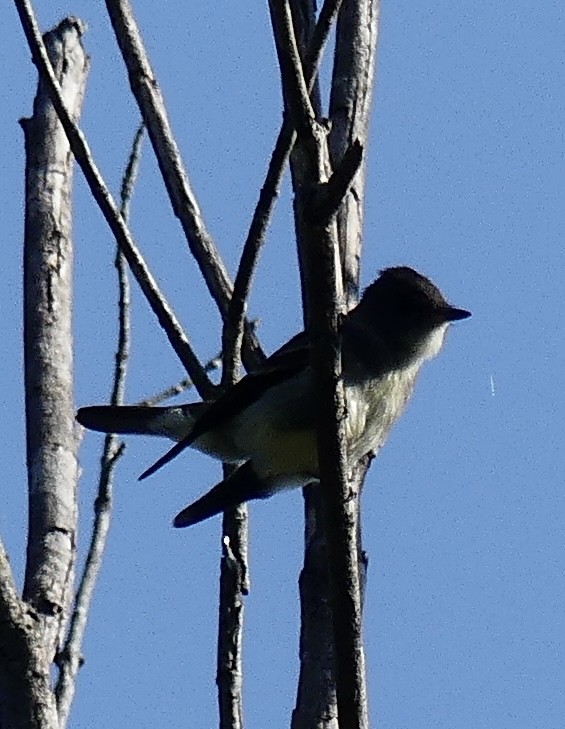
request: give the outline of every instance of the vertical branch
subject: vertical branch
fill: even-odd
[[[321,489],[318,485],[304,488],[305,506],[305,552],[304,563],[299,582],[301,613],[300,644],[300,671],[297,692],[296,706],[292,714],[291,729],[309,729],[314,726],[326,729],[337,729],[337,704],[335,687],[333,632],[328,555],[326,545],[326,531],[323,521],[323,503]],[[306,300],[307,284],[306,278],[307,262],[303,260],[305,250],[306,232],[301,226],[299,217],[295,212],[295,220],[304,310],[309,305]],[[294,24],[298,38],[304,43],[309,40],[307,29],[313,26],[313,10],[311,2],[304,0],[304,12],[294,11]],[[294,146],[291,156],[291,168],[293,187],[298,200],[304,179],[301,161],[301,148]],[[311,99],[317,118],[322,118],[321,95],[317,92]],[[283,96],[285,100],[285,117],[292,118],[283,84]],[[304,47],[299,45],[300,56],[304,59]],[[275,18],[271,4],[272,24],[275,29]],[[300,0],[294,0],[293,7],[300,5]]]
[[[220,581],[217,668],[218,706],[219,704],[220,729],[243,729],[242,689],[242,648],[244,608],[243,597],[249,593],[247,544],[248,530],[248,510],[245,504],[225,512],[222,524],[222,555],[220,567]],[[224,467],[224,476],[227,477],[229,467]]]
[[[222,555],[220,565],[220,577],[216,681],[218,690],[220,729],[241,729],[243,725],[243,706],[242,691],[243,675],[242,660],[244,608],[243,597],[249,593],[248,560],[248,509],[246,503],[224,511],[222,523]],[[224,322],[222,356],[223,371],[221,385],[224,390],[234,385],[239,375],[240,352],[243,317],[238,322],[229,317]],[[233,466],[224,465],[223,473],[225,479],[233,472]],[[240,298],[243,311],[246,299]],[[244,295],[243,290],[238,296]]]
[[[334,252],[329,246],[307,250],[305,257],[309,262],[306,277],[311,317],[309,327],[312,344],[312,367],[316,378],[318,417],[318,454],[323,506],[321,514],[325,522],[326,559],[329,566],[334,653],[334,675],[339,726],[349,729],[367,729],[367,703],[364,658],[361,633],[361,613],[356,524],[357,501],[351,497],[345,449],[345,404],[341,371],[341,356],[338,331],[338,300],[328,281],[337,275]],[[308,239],[315,242],[315,236]]]
[[[55,690],[60,729],[66,726],[75,691],[76,677],[82,661],[81,651],[93,593],[100,569],[109,531],[112,503],[113,475],[118,459],[124,451],[124,446],[114,434],[107,434],[104,441],[97,497],[94,504],[94,522],[86,559],[75,601],[66,642],[58,657],[59,675]],[[117,270],[119,295],[118,308],[118,342],[110,403],[117,406],[123,402],[127,362],[130,348],[130,289],[125,258],[117,246],[115,264]],[[137,174],[143,131],[141,124],[135,136],[130,156],[123,179],[121,197],[121,214],[127,220],[133,187]]]
[[[318,485],[307,487],[303,490],[305,505],[305,548],[304,565],[299,579],[300,602],[300,671],[295,709],[292,714],[291,729],[338,729],[334,671],[334,646],[332,624],[332,609],[329,585],[328,553],[324,527],[321,522],[324,508],[322,490]]]
[[[321,486],[323,490],[326,540],[330,574],[334,653],[334,675],[339,726],[349,729],[359,729],[367,727],[365,675],[361,635],[361,615],[356,532],[354,526],[355,506],[349,497],[345,448],[345,406],[343,384],[341,377],[341,356],[338,330],[340,275],[337,232],[332,218],[359,167],[361,147],[353,144],[342,167],[332,174],[327,149],[327,129],[316,121],[306,87],[288,0],[271,0],[270,7],[285,99],[297,133],[294,157],[295,208],[305,308],[305,318],[311,344],[311,361],[316,389],[318,458]]]
[[[330,585],[327,569],[327,548],[321,508],[322,503],[316,486],[304,490],[306,527],[305,561],[300,581],[301,621],[300,677],[296,707],[293,717],[292,729],[300,729],[313,726],[336,727],[336,709],[332,675],[333,658],[332,647],[327,638],[331,630]],[[366,147],[369,115],[374,77],[378,19],[378,0],[346,0],[338,16],[335,55],[331,89],[329,146],[333,167],[338,166],[352,143],[357,139]],[[362,226],[365,168],[362,164],[336,215],[345,301],[348,309],[357,299]],[[350,483],[352,502],[358,507],[350,517],[352,534],[357,533],[360,588],[363,593],[367,565],[361,542],[358,497],[368,465],[366,458],[352,471]],[[310,0],[304,0],[304,5],[310,7]]]
[[[343,4],[336,27],[336,45],[331,87],[330,104],[331,129],[329,142],[332,164],[338,165],[349,146],[357,139],[366,147],[374,82],[380,0],[350,0]],[[362,164],[337,216],[337,220],[345,295],[349,307],[357,302],[360,254],[362,243],[363,206],[365,183],[365,164]]]
[[[26,156],[26,197],[24,255],[24,345],[29,521],[24,597],[40,615],[44,633],[44,647],[49,661],[53,660],[61,641],[72,591],[76,550],[76,496],[77,470],[73,394],[71,317],[72,313],[72,270],[71,207],[72,157],[68,141],[53,107],[44,83],[40,80],[32,118],[21,121],[25,136]],[[85,88],[88,62],[80,39],[84,29],[78,20],[64,20],[59,26],[45,35],[45,43],[67,107],[75,119],[79,115]]]

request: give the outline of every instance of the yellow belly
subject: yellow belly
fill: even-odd
[[[280,431],[276,432],[269,429],[262,429],[254,444],[254,452],[252,460],[258,472],[273,477],[285,477],[290,483],[294,481],[299,482],[309,478],[316,478],[318,474],[318,465],[316,435],[314,431]]]

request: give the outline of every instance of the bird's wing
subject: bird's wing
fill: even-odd
[[[242,465],[229,476],[214,487],[210,491],[182,510],[175,518],[173,523],[176,528],[183,528],[200,522],[224,511],[229,508],[254,499],[265,498],[271,494],[268,484],[263,483],[254,471],[251,463],[247,462]]]
[[[203,414],[195,423],[189,435],[180,441],[142,474],[138,479],[143,480],[155,472],[178,455],[202,435],[216,428],[244,410],[263,396],[266,391],[297,374],[309,364],[309,355],[308,340],[305,333],[301,332],[290,340],[266,360],[260,369],[245,376],[209,406]]]

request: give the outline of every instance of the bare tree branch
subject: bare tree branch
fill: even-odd
[[[4,643],[12,625],[16,623],[22,608],[21,602],[16,589],[8,557],[1,539],[0,540],[0,644]],[[0,663],[0,669],[3,670],[5,666],[3,660]]]
[[[365,675],[361,635],[361,615],[355,514],[356,508],[349,498],[344,440],[345,405],[341,369],[341,359],[338,330],[339,302],[337,294],[341,276],[336,228],[328,217],[315,219],[311,212],[321,209],[320,197],[330,175],[326,131],[315,119],[307,94],[289,6],[286,0],[271,0],[270,4],[285,100],[298,133],[295,149],[295,210],[302,271],[306,322],[312,345],[312,362],[317,390],[318,414],[318,455],[321,486],[324,491],[328,551],[332,592],[332,608],[335,657],[335,682],[339,725],[351,729],[367,727]],[[351,178],[351,169],[346,177]]]
[[[76,553],[76,489],[78,474],[74,420],[72,335],[72,263],[71,214],[72,158],[68,142],[49,97],[46,87],[40,79],[32,118],[20,121],[25,135],[26,159],[26,196],[24,246],[24,345],[29,522],[23,598],[38,612],[44,632],[43,647],[50,663],[62,640],[72,594]],[[59,81],[62,94],[73,118],[78,117],[83,99],[88,68],[88,62],[81,43],[82,28],[72,21],[65,21],[45,35],[45,43]]]
[[[175,352],[187,370],[200,394],[203,398],[214,389],[193,351],[188,340],[171,308],[166,301],[143,259],[113,199],[94,162],[83,134],[73,122],[67,111],[45,50],[29,0],[14,0],[36,66],[49,91],[51,99],[67,136],[74,156],[81,168],[92,193],[129,264],[133,274],[167,336]]]
[[[147,128],[174,212],[181,222],[190,249],[199,267],[210,292],[222,316],[226,317],[232,292],[232,284],[205,224],[195,196],[192,190],[171,129],[161,93],[128,0],[106,0],[107,9],[128,73],[131,88]],[[264,356],[250,326],[246,322],[245,331],[244,359],[247,369],[255,366],[263,360]]]
[[[145,124],[141,122],[135,133],[130,154],[122,180],[120,195],[120,212],[125,221],[129,223],[129,214],[133,192],[138,175],[143,137],[145,132]],[[116,382],[118,389],[123,382],[123,378],[119,377]],[[118,247],[116,252],[118,256],[120,252]]]
[[[339,726],[355,729],[367,728],[365,673],[361,633],[361,614],[356,525],[356,501],[351,496],[347,477],[348,472],[344,449],[345,402],[341,380],[341,359],[338,334],[338,302],[334,291],[326,284],[331,275],[336,276],[334,251],[328,246],[322,256],[323,249],[309,251],[311,261],[317,268],[311,268],[307,276],[311,311],[310,328],[312,339],[312,361],[318,392],[318,447],[321,488],[323,489],[327,524],[327,544],[332,592],[332,610],[335,657],[335,678]]]
[[[314,726],[335,729],[337,721],[331,671],[333,659],[327,637],[331,630],[331,613],[327,608],[330,602],[329,581],[326,569],[326,535],[324,530],[320,499],[317,495],[317,487],[310,487],[304,491],[306,524],[305,559],[300,581],[301,605],[301,638],[300,677],[296,709],[293,715],[292,729],[310,729]],[[368,131],[369,109],[373,83],[378,22],[378,0],[348,0],[339,17],[332,86],[330,145],[333,163],[339,167],[341,158],[350,143],[358,139],[365,147]],[[351,308],[357,300],[363,205],[364,169],[362,165],[355,178],[344,205],[338,212],[337,220],[344,285],[347,308]],[[352,497],[359,494],[369,460],[365,459],[354,469],[350,484]],[[361,544],[360,521],[356,523],[361,593],[363,593],[367,563]],[[294,0],[306,8],[311,6],[311,0]],[[307,23],[306,11],[301,16],[294,14],[295,24],[303,17]],[[334,143],[341,139],[342,145]]]
[[[220,564],[220,576],[216,680],[218,691],[218,700],[220,723],[220,729],[243,729],[243,705],[242,686],[243,680],[242,657],[244,607],[243,596],[249,592],[248,564],[248,511],[247,504],[241,504],[224,512],[222,523],[222,556]],[[224,391],[234,385],[239,377],[239,351],[234,347],[237,342],[241,345],[243,329],[235,336],[233,330],[237,323],[224,319],[222,361],[222,374],[221,387]],[[234,466],[224,463],[223,473],[225,479],[234,472]]]
[[[305,532],[304,536],[305,550],[304,565],[299,579],[300,601],[300,673],[297,692],[296,706],[292,714],[291,729],[338,729],[334,671],[334,644],[332,626],[332,609],[329,586],[329,564],[326,539],[326,530],[316,521],[324,512],[324,495],[320,486],[309,486],[303,490],[305,502]]]
[[[0,545],[0,724],[7,729],[59,729],[50,673],[51,663],[64,631],[72,589],[76,551],[76,490],[77,472],[72,380],[71,296],[72,262],[70,189],[72,178],[72,159],[68,143],[49,98],[45,85],[39,82],[32,119],[22,120],[26,147],[26,205],[24,255],[24,330],[28,480],[29,490],[29,530],[23,601],[17,597],[4,548]],[[45,44],[61,86],[61,92],[74,118],[79,115],[85,87],[88,64],[80,40],[82,28],[77,21],[67,20],[45,35]]]
[[[332,163],[337,166],[348,148],[358,139],[363,143],[367,138],[374,83],[380,0],[356,0],[345,3],[339,17],[336,30],[336,45],[330,99],[330,116],[332,124],[329,140]],[[358,289],[360,253],[362,242],[362,231],[365,178],[365,164],[359,170],[354,182],[337,216],[338,232],[340,243],[344,289],[349,309],[358,299]]]
[[[94,504],[94,521],[86,559],[75,601],[67,637],[64,647],[58,656],[59,676],[55,689],[60,729],[66,726],[75,691],[76,677],[82,662],[81,651],[94,588],[101,568],[109,530],[112,504],[113,473],[119,459],[125,448],[115,434],[107,434],[104,441],[97,497]],[[130,347],[130,291],[125,258],[117,246],[115,264],[118,275],[119,298],[118,307],[118,341],[112,391],[110,401],[113,406],[123,402],[127,364]],[[140,125],[135,135],[131,152],[123,179],[121,193],[121,215],[127,223],[130,202],[139,166],[140,152],[144,125]]]
[[[220,568],[220,584],[218,636],[217,675],[218,698],[220,721],[220,729],[243,729],[242,693],[243,672],[242,665],[243,614],[244,610],[243,598],[249,591],[247,542],[248,530],[248,510],[245,504],[225,512],[222,527],[222,556]],[[223,472],[226,477],[229,473],[228,466]]]
[[[310,100],[310,96],[304,76],[301,57],[298,49],[293,20],[289,3],[272,0],[269,4],[274,36],[281,74],[281,79],[285,101],[298,137],[312,138],[314,134],[313,125],[315,114]]]
[[[228,361],[235,370],[238,365],[244,328],[245,307],[248,299],[252,280],[260,252],[265,240],[266,230],[272,214],[275,200],[279,193],[282,176],[295,140],[295,131],[287,113],[285,112],[282,126],[272,153],[266,177],[260,193],[243,249],[234,285],[233,293],[223,329],[222,344],[223,351],[229,353]],[[326,0],[321,10],[320,15],[315,27],[304,64],[308,90],[311,94],[317,76],[323,50],[333,22],[341,5],[342,0]]]
[[[327,537],[323,514],[323,493],[320,486],[311,486],[304,489],[305,519],[305,549],[304,564],[299,581],[301,610],[300,655],[300,671],[297,692],[297,703],[292,715],[291,729],[337,729],[337,704],[335,691],[333,634]],[[295,27],[300,26],[296,32],[302,45],[299,49],[303,58],[315,20],[315,10],[311,0],[293,0],[293,18]],[[301,241],[306,232],[299,228],[300,222],[295,214],[300,271],[304,309],[308,306],[305,296],[307,283]],[[302,166],[300,154],[294,148],[291,157],[291,168],[293,187],[295,191],[301,190]],[[318,118],[322,118],[322,106],[318,83],[316,91],[311,98]],[[290,116],[285,103],[285,116]]]
[[[4,546],[0,540],[0,726],[4,729],[59,729],[55,701],[51,690],[49,664],[43,645],[44,632],[42,623],[31,607],[18,598]]]
[[[168,387],[163,390],[152,395],[139,402],[138,405],[143,406],[154,406],[170,399],[195,386],[189,378],[185,378],[176,384]],[[221,363],[221,357],[219,353],[218,355],[207,362],[204,366],[204,370],[208,374],[218,369]]]
[[[319,191],[310,213],[314,219],[330,219],[337,215],[344,200],[351,188],[355,177],[360,167],[363,157],[363,149],[359,140],[355,140],[346,152],[327,182]]]
[[[241,504],[224,512],[222,522],[222,556],[220,564],[220,576],[216,680],[218,691],[218,700],[220,723],[220,729],[243,729],[243,703],[242,688],[243,678],[242,659],[244,604],[243,597],[249,590],[248,567],[248,511],[247,504]],[[221,386],[224,391],[232,386],[239,377],[239,351],[224,342],[222,354],[222,374]],[[223,339],[241,343],[241,338],[233,335],[233,324],[226,319],[224,324]],[[223,471],[224,479],[232,474],[235,468],[231,465],[224,464]]]

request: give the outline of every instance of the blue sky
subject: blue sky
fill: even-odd
[[[431,277],[455,305],[472,310],[474,318],[451,328],[444,351],[420,376],[415,397],[368,476],[363,501],[364,537],[370,563],[364,626],[372,725],[380,729],[557,728],[562,726],[565,641],[563,390],[565,326],[563,321],[565,36],[563,5],[556,2],[393,2],[382,1],[376,90],[370,139],[362,281],[368,284],[381,266],[410,264]],[[116,479],[113,525],[84,648],[86,658],[69,727],[83,729],[95,725],[208,729],[216,724],[215,655],[219,519],[179,532],[169,527],[172,515],[218,479],[219,467],[199,454],[186,454],[143,485],[135,477],[168,447],[164,441],[131,438]],[[134,4],[184,159],[207,222],[232,275],[280,120],[278,77],[267,12],[263,4],[162,2],[157,13],[153,3],[143,0]],[[30,114],[36,76],[13,7],[7,8],[0,31],[0,46],[5,51],[0,116],[4,137],[0,182],[3,228],[0,337],[4,374],[0,391],[5,428],[0,453],[5,472],[0,527],[17,574],[21,576],[26,518],[21,339],[21,271],[23,138],[16,119]],[[294,702],[298,660],[298,578],[302,553],[302,498],[297,490],[251,507],[251,593],[246,601],[244,718],[249,729],[287,726]],[[76,403],[102,403],[108,397],[115,338],[113,241],[77,170],[75,205],[76,289],[75,316]],[[132,230],[203,360],[217,353],[220,324],[168,205],[150,148],[146,145],[132,209]],[[91,71],[82,124],[106,180],[116,192],[138,117],[102,4],[76,1],[73,5],[42,1],[35,4],[44,30],[71,12],[87,21]],[[273,220],[249,309],[269,352],[302,325],[288,181]],[[181,369],[141,295],[133,288],[133,351],[126,397],[135,402],[182,378]],[[81,550],[88,537],[101,437],[88,433],[81,450]]]

